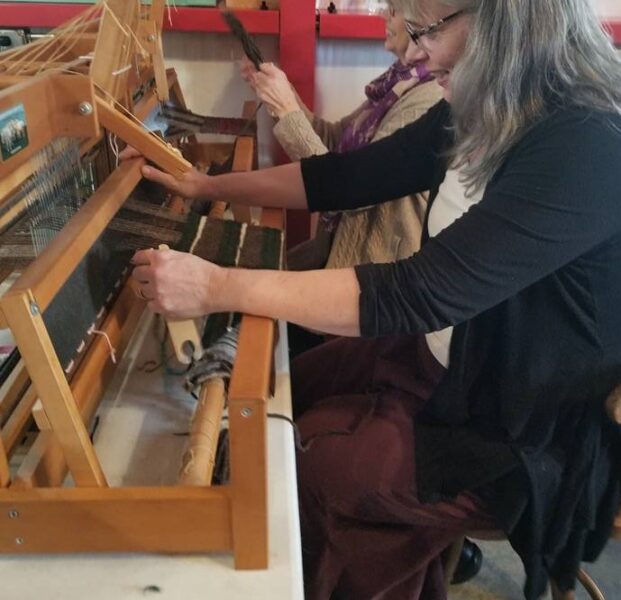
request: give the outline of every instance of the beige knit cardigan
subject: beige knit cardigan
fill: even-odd
[[[293,270],[303,270],[317,268],[339,268],[372,262],[376,263],[389,262],[409,257],[419,249],[422,229],[422,221],[426,206],[426,194],[416,194],[378,205],[352,211],[343,212],[337,228],[333,235],[325,231],[320,222],[315,238],[293,248],[288,255],[288,267]],[[305,108],[289,113],[277,122],[274,128],[275,136],[289,157],[293,160],[329,152],[336,147],[344,129],[355,115],[356,111],[336,122],[331,123],[318,118]],[[372,141],[377,141],[419,118],[442,97],[442,90],[434,81],[411,88],[391,107],[382,120]]]

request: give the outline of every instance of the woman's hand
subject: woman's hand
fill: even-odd
[[[223,268],[190,254],[167,250],[149,250],[138,251],[131,260],[135,266],[132,276],[137,283],[139,296],[146,300],[153,311],[178,320],[193,318],[216,312],[239,312],[292,322],[308,328],[337,335],[360,336],[359,315],[359,303],[360,289],[354,269],[330,269],[317,271],[293,272],[253,269]]]
[[[242,79],[250,85],[254,89],[254,76],[257,72],[257,70],[252,62],[244,55],[239,62],[240,72]]]
[[[139,286],[139,296],[146,300],[153,311],[174,319],[183,319],[196,318],[216,311],[218,292],[224,284],[226,270],[191,254],[169,250],[158,250],[149,249],[136,252],[131,262],[135,265],[132,276]]]
[[[293,88],[284,72],[271,63],[262,63],[260,72],[255,72],[252,76],[251,84],[260,100],[266,104],[271,115],[280,118],[284,117],[288,113],[301,110]]]
[[[210,177],[194,169],[187,172],[179,179],[154,167],[149,165],[142,166],[142,175],[147,179],[162,185],[174,194],[190,199],[205,198],[209,198]],[[140,152],[128,145],[119,155],[120,161],[141,157]]]

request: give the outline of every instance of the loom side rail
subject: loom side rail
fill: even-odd
[[[2,300],[3,311],[7,317],[11,331],[17,343],[31,378],[40,397],[71,471],[77,485],[96,487],[107,486],[106,479],[77,407],[64,373],[55,352],[41,313],[31,292],[11,291]]]
[[[87,355],[80,365],[71,381],[70,387],[83,422],[88,425],[92,420],[105,389],[114,373],[115,367],[110,360],[109,348],[104,337],[98,337],[87,351]],[[11,483],[13,489],[21,489],[42,486],[61,486],[67,474],[67,464],[61,447],[50,431],[42,431],[38,435]],[[123,355],[127,347],[145,308],[145,303],[137,298],[132,285],[128,284],[123,289],[101,328],[106,334],[119,355]]]
[[[238,352],[229,389],[229,408],[231,467],[231,500],[233,504],[233,518],[232,522],[236,569],[268,568],[268,541],[267,504],[268,500],[267,477],[267,402],[271,394],[273,382],[273,363],[276,323],[270,319],[244,314],[240,328]],[[274,209],[263,209],[261,225],[282,229],[284,223],[282,211]],[[246,150],[252,155],[252,147],[247,145]]]
[[[39,488],[28,490],[0,489],[0,553],[17,554],[83,552],[117,552],[121,551],[175,553],[230,551],[233,547],[230,531],[231,509],[227,488],[182,487],[154,488],[90,488]]]

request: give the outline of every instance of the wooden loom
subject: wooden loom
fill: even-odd
[[[166,487],[109,488],[87,429],[113,371],[105,338],[95,339],[71,379],[66,376],[56,354],[42,316],[74,270],[141,179],[142,160],[123,162],[106,180],[39,257],[27,266],[0,302],[0,327],[9,326],[23,358],[3,387],[0,402],[14,407],[0,434],[0,552],[9,554],[75,552],[155,552],[178,553],[234,551],[236,569],[266,568],[268,559],[267,522],[266,407],[273,364],[274,324],[271,320],[250,316],[243,316],[236,361],[228,394],[231,481],[227,486],[210,487],[207,472],[190,484]],[[63,51],[54,39],[45,49],[35,46],[15,53],[21,69],[0,71],[0,113],[22,104],[28,121],[29,146],[0,165],[0,203],[32,173],[35,153],[60,136],[79,138],[84,152],[102,138],[102,127],[138,149],[160,168],[179,176],[192,166],[136,123],[130,113],[143,118],[170,90],[181,104],[182,98],[174,73],[164,71],[161,56],[161,30],[165,2],[154,0],[150,10],[127,0],[107,0],[95,24],[94,13],[88,13],[87,24]],[[120,354],[126,346],[145,307],[127,283],[100,326]],[[38,429],[35,440],[15,473],[8,463],[39,399],[42,408],[34,413]],[[147,77],[154,73],[158,93],[149,88],[135,104],[129,74],[122,69],[129,62]],[[237,140],[233,170],[249,170],[255,159],[254,139],[244,136]],[[265,210],[261,222],[272,227],[282,227],[281,212]],[[136,51],[137,39],[152,50],[149,58]],[[205,385],[200,397],[205,400],[214,396],[214,385]],[[119,27],[119,23],[130,24],[135,40]],[[76,487],[64,487],[67,472],[71,475]],[[29,54],[25,65],[35,73],[24,73],[24,53]],[[46,61],[52,62],[52,69],[40,70]],[[82,58],[92,49],[92,58]]]

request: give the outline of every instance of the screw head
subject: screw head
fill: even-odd
[[[91,103],[89,102],[84,101],[79,104],[79,111],[81,115],[86,116],[91,115],[93,112],[93,107]]]
[[[31,314],[34,316],[36,316],[40,314],[40,310],[36,302],[32,301],[34,302],[31,302],[30,307]]]
[[[250,417],[253,413],[253,410],[250,408],[246,407],[241,410],[241,416],[245,418],[246,418]]]
[[[157,37],[153,34],[149,34],[147,38],[147,41],[152,42],[154,42],[156,38]]]
[[[8,517],[11,519],[15,519],[19,517],[19,513],[18,511],[13,509],[8,512]]]
[[[17,545],[23,545],[25,542],[24,538],[20,537],[19,537],[15,539],[16,546]]]

